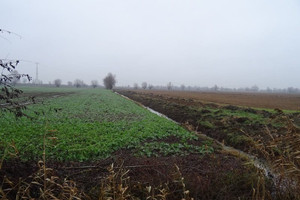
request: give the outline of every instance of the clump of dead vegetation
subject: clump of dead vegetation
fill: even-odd
[[[277,118],[277,120],[285,124],[286,124],[285,129],[286,129],[285,133],[275,132],[270,131],[268,127],[265,127],[265,133],[269,140],[264,140],[268,142],[256,141],[256,147],[264,156],[271,165],[271,168],[274,172],[274,177],[273,178],[277,187],[276,191],[278,192],[277,194],[280,198],[289,199],[300,199],[300,129],[293,122],[289,117],[282,112],[280,114]]]
[[[100,200],[109,200],[107,199],[122,200],[129,199],[136,200],[140,199],[159,200],[164,200],[174,198],[185,200],[194,200],[190,196],[190,191],[186,187],[184,179],[180,171],[179,167],[175,164],[172,182],[168,182],[157,186],[153,186],[141,183],[136,183],[134,184],[130,181],[129,170],[125,169],[122,165],[119,167],[115,167],[112,163],[108,168],[108,175],[102,179],[99,191],[100,191],[98,198]]]
[[[136,200],[140,199],[159,200],[163,200],[170,199],[169,196],[174,196],[174,192],[176,192],[177,199],[192,200],[194,199],[189,197],[189,190],[187,190],[181,173],[178,167],[175,166],[174,178],[172,183],[166,183],[156,187],[143,184],[136,184],[132,185],[130,181],[129,171],[122,166],[116,167],[112,164],[107,168],[108,172],[107,176],[103,178],[97,192],[92,195],[88,195],[79,188],[74,181],[56,176],[54,170],[46,167],[44,161],[38,161],[38,169],[36,172],[29,176],[16,182],[11,181],[4,175],[0,188],[0,200],[19,199],[57,199],[61,200],[74,199],[88,199],[111,200]],[[177,191],[174,191],[175,187]]]
[[[160,200],[171,199],[167,197],[174,196],[179,199],[192,200],[189,195],[189,190],[187,190],[184,179],[177,165],[175,165],[172,181],[157,186],[153,186],[141,183],[133,183],[130,181],[129,170],[121,164],[122,165],[116,167],[112,163],[107,169],[108,173],[102,178],[96,191],[89,191],[89,195],[77,186],[76,182],[65,178],[59,177],[54,169],[46,167],[46,144],[50,143],[56,140],[55,131],[48,131],[44,134],[43,145],[43,152],[42,159],[37,164],[37,170],[30,175],[17,180],[13,180],[1,171],[4,160],[8,157],[12,159],[18,157],[18,151],[14,143],[7,144],[0,162],[0,200],[19,199],[57,199],[61,200],[78,199],[120,200],[135,200],[139,199]]]
[[[85,197],[85,194],[78,189],[75,182],[70,180],[63,179],[55,175],[55,171],[53,169],[46,167],[46,142],[55,140],[57,137],[53,137],[54,131],[48,131],[44,134],[43,145],[43,154],[42,159],[37,164],[38,170],[26,177],[22,178],[18,180],[11,180],[4,174],[2,178],[2,182],[0,186],[0,200],[13,199],[73,199],[81,199]],[[2,164],[5,158],[8,156],[12,158],[17,158],[18,154],[18,150],[14,144],[15,143],[7,144],[0,164],[0,173],[2,168]]]
[[[136,200],[140,199],[159,200],[171,200],[175,199],[188,200],[192,200],[195,192],[195,186],[190,177],[184,178],[183,174],[177,165],[172,168],[167,180],[154,185],[149,182],[143,182],[134,181],[131,176],[131,171],[121,163],[116,166],[113,164],[109,165],[105,174],[101,178],[94,188],[86,190],[87,188],[83,189],[80,185],[73,181],[58,175],[58,171],[47,167],[46,153],[44,144],[43,159],[38,162],[36,170],[30,175],[23,178],[14,180],[7,176],[2,176],[0,168],[1,179],[0,188],[0,199],[6,200],[7,199],[88,199],[111,200]],[[198,199],[212,199],[209,197],[214,197],[217,199],[226,199],[229,197],[236,197],[240,196],[255,200],[264,199],[270,199],[268,188],[266,188],[266,181],[264,175],[258,170],[256,176],[246,173],[239,174],[233,171],[231,172],[218,174],[217,172],[206,169],[208,172],[205,177],[198,176],[198,179],[206,179],[198,182],[204,185],[197,185],[197,188],[202,188],[206,192],[207,182],[210,187],[207,196],[195,196]],[[250,191],[251,187],[247,187],[249,179],[253,185],[253,192]],[[52,136],[50,137],[44,137],[44,140],[48,140],[52,141],[56,138]],[[211,176],[212,171],[217,176],[214,181]],[[12,147],[12,157],[16,156],[15,152]],[[222,198],[222,194],[228,193],[227,196]],[[249,173],[254,171],[249,169]],[[243,192],[247,192],[246,196]],[[223,186],[225,182],[226,187]],[[193,192],[188,189],[194,190]],[[185,172],[187,169],[183,169]],[[221,187],[222,191],[219,190]]]

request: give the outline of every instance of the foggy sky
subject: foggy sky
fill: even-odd
[[[262,88],[269,87],[273,88],[300,87],[300,4],[298,0],[211,0],[105,0],[5,0],[0,0],[0,28],[12,31],[22,36],[21,40],[17,36],[0,33],[0,58],[21,59],[39,62],[39,79],[46,83],[57,78],[62,79],[64,83],[80,78],[90,85],[90,80],[97,79],[100,83],[108,72],[116,74],[118,86],[136,84],[144,81],[156,85],[165,85],[171,81],[174,85],[209,86],[216,85],[226,87],[244,87],[256,85]],[[22,62],[17,71],[29,73],[35,78],[35,63]]]

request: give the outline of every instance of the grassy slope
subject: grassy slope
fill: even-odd
[[[22,160],[36,160],[42,155],[43,137],[46,132],[48,137],[56,137],[57,139],[47,139],[47,155],[48,159],[57,160],[93,160],[108,157],[114,152],[122,148],[126,148],[130,149],[137,154],[151,156],[153,151],[157,155],[161,154],[165,155],[170,154],[184,154],[192,152],[201,153],[212,151],[212,148],[207,149],[207,144],[199,147],[187,144],[189,140],[197,140],[196,136],[188,132],[179,126],[167,120],[153,114],[132,102],[125,99],[109,91],[98,89],[81,89],[81,90],[61,88],[25,88],[25,92],[35,93],[48,92],[72,92],[74,93],[54,98],[49,98],[45,100],[43,104],[36,104],[29,107],[28,114],[34,115],[34,111],[45,113],[38,116],[36,120],[31,120],[25,117],[16,120],[12,114],[6,113],[2,113],[0,120],[0,140],[2,144],[14,141],[19,152]],[[163,143],[157,144],[156,140],[170,136],[175,135],[180,142],[173,144]],[[150,145],[153,140],[155,145]],[[144,146],[148,148],[141,148]]]

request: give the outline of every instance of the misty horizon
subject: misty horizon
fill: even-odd
[[[39,63],[39,80],[46,84],[60,78],[64,85],[77,79],[82,79],[86,84],[90,84],[92,80],[97,80],[101,84],[104,77],[110,72],[116,75],[117,86],[131,86],[135,83],[147,82],[148,84],[165,86],[169,82],[177,86],[183,85],[188,86],[211,87],[215,85],[226,88],[242,88],[251,87],[255,85],[262,89],[269,88],[286,88],[291,87],[300,88],[300,55],[300,3],[294,0],[286,2],[280,1],[216,1],[212,2],[200,1],[180,1],[176,2],[168,0],[162,1],[113,1],[50,1],[42,2],[34,0],[24,2],[15,0],[5,0],[1,2],[3,10],[0,20],[0,28],[11,31],[20,35],[21,39],[16,35],[3,32],[0,39],[0,58],[22,60],[17,69],[21,73],[29,73],[35,80],[36,74],[36,62]]]

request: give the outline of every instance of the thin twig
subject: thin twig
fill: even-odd
[[[106,167],[92,166],[80,166],[78,167],[62,167],[61,169],[71,170],[72,169],[83,169],[94,168],[103,169],[107,169]],[[123,166],[124,169],[125,168],[141,168],[160,166],[167,166],[167,164],[161,164],[157,165],[143,165],[127,166]],[[113,167],[116,168],[122,168],[122,167]]]

